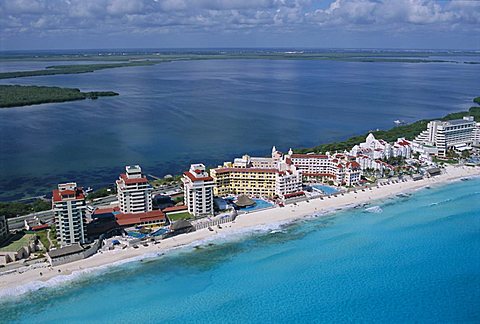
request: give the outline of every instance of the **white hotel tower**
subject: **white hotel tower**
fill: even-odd
[[[116,181],[117,189],[117,194],[120,210],[123,213],[139,213],[152,211],[152,188],[149,184],[147,178],[142,173],[141,167],[138,164],[133,166],[125,166],[126,173],[120,175],[119,179]]]
[[[214,210],[213,205],[213,193],[214,183],[213,178],[208,175],[203,164],[192,164],[189,171],[185,172],[182,179],[184,186],[184,200],[188,208],[188,212],[195,216],[202,216],[213,215]]]
[[[55,221],[57,234],[57,241],[63,246],[65,246],[77,243],[85,243],[86,233],[86,216],[85,209],[86,209],[84,193],[82,187],[77,187],[77,183],[67,183],[63,184],[59,184],[57,189],[53,191],[52,202],[52,206],[55,217]]]

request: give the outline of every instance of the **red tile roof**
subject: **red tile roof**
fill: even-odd
[[[180,206],[175,206],[164,208],[162,211],[165,213],[177,211],[186,210],[188,209],[188,207],[184,205]]]
[[[69,199],[69,195],[70,196],[74,196],[75,197],[70,197],[71,199],[75,199],[80,200],[85,198],[84,194],[83,189],[82,187],[78,187],[74,190],[65,190],[61,191],[57,189],[53,190],[52,193],[52,198],[54,202],[59,202],[63,200],[64,199]]]
[[[285,193],[284,198],[289,198],[301,196],[303,196],[306,194],[302,191],[300,191],[298,192],[286,194]]]
[[[128,213],[115,215],[116,221],[120,226],[130,226],[138,224],[149,221],[165,221],[166,219],[165,215],[162,211],[158,210],[148,211],[150,212],[138,213]]]
[[[187,171],[188,172],[184,172],[184,175],[188,177],[192,182],[201,181],[213,181],[213,178],[209,176],[203,177],[195,177],[194,175]]]
[[[35,231],[49,228],[51,226],[48,224],[40,224],[42,225],[32,226],[30,229],[33,231]]]
[[[355,161],[351,161],[353,162],[348,162],[346,166],[349,167],[351,166],[353,168],[360,168],[360,164]]]
[[[125,184],[140,184],[147,183],[148,181],[146,177],[136,178],[129,179],[126,174],[120,174],[120,179],[122,179]]]

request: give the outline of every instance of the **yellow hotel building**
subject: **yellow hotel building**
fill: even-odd
[[[276,175],[277,169],[257,168],[221,167],[223,168],[212,169],[210,173],[216,185],[214,188],[215,195],[220,196],[226,196],[231,194],[236,195],[243,194],[257,196],[265,196],[272,197],[275,195]]]

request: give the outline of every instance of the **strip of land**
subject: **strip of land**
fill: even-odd
[[[35,86],[7,85],[0,85],[0,108],[7,108],[49,103],[53,103],[89,99],[96,99],[103,96],[117,96],[118,93],[110,91],[81,92],[79,89],[73,88],[63,88],[57,87]]]
[[[145,66],[174,61],[197,60],[235,60],[242,59],[253,60],[257,59],[270,60],[317,60],[372,63],[378,62],[389,63],[447,63],[480,64],[476,61],[462,61],[436,58],[432,53],[424,52],[331,52],[315,52],[305,51],[285,52],[264,50],[266,51],[208,51],[184,53],[177,52],[173,53],[119,53],[85,54],[56,55],[52,54],[41,56],[18,55],[0,56],[0,61],[86,61],[113,62],[106,63],[50,66],[41,70],[4,72],[0,74],[0,79],[4,79],[47,75],[89,73],[97,70],[136,66]],[[478,53],[464,52],[461,56],[478,56]],[[454,57],[453,53],[435,53],[448,57]]]
[[[365,203],[371,203],[375,200],[383,199],[429,186],[446,184],[465,177],[480,176],[480,167],[446,166],[444,174],[431,178],[427,178],[417,181],[410,180],[405,182],[391,183],[378,187],[374,186],[368,189],[352,191],[344,194],[321,199],[314,199],[283,207],[279,207],[241,215],[232,223],[224,224],[222,228],[215,231],[204,229],[162,240],[160,245],[151,244],[147,247],[131,248],[98,253],[89,258],[82,260],[54,267],[43,266],[36,268],[32,266],[27,269],[22,268],[5,273],[0,273],[0,296],[15,295],[50,285],[58,281],[52,278],[65,275],[64,279],[74,278],[78,273],[91,271],[96,268],[100,268],[131,260],[137,260],[144,257],[160,255],[176,248],[201,244],[207,240],[223,239],[229,237],[258,228],[263,228],[293,221],[313,215],[321,215],[341,208],[350,207]]]
[[[112,63],[106,64],[89,64],[69,65],[65,65],[49,66],[42,70],[20,71],[4,72],[0,73],[0,79],[5,79],[26,77],[39,76],[53,75],[64,74],[76,74],[93,72],[99,70],[107,69],[124,67],[143,66],[147,66],[159,63],[160,62],[142,61],[137,62]]]

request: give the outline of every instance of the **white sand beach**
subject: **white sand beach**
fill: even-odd
[[[30,269],[26,271],[22,269],[0,276],[0,296],[15,295],[73,277],[80,272],[85,272],[126,261],[138,259],[143,256],[161,254],[174,248],[196,243],[206,239],[213,239],[217,237],[224,237],[236,233],[271,224],[285,223],[317,213],[325,212],[389,197],[400,193],[404,193],[427,186],[440,185],[465,177],[480,176],[480,167],[462,167],[448,166],[443,174],[435,177],[416,181],[412,180],[375,187],[364,190],[359,190],[334,197],[319,199],[312,199],[308,202],[301,202],[296,205],[289,205],[241,215],[233,222],[222,225],[222,229],[215,228],[213,232],[205,229],[163,240],[160,244],[151,244],[147,247],[140,245],[139,249],[130,248],[99,253],[86,259],[50,268]]]

